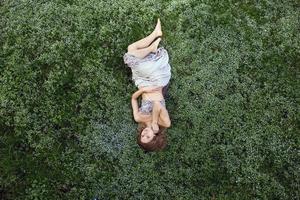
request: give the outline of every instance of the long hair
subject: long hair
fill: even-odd
[[[159,126],[159,131],[158,131],[150,142],[146,143],[141,142],[141,135],[142,131],[146,128],[146,125],[143,123],[139,123],[138,125],[138,129],[137,142],[139,146],[143,149],[145,153],[152,151],[158,151],[163,150],[167,145],[166,127]]]

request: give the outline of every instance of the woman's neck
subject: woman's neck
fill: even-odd
[[[146,126],[147,127],[151,127],[151,121],[148,121],[144,122]]]

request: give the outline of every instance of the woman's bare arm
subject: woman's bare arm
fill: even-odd
[[[158,124],[167,128],[171,126],[171,120],[170,120],[168,112],[166,108],[162,106],[161,105],[160,116],[159,114]]]
[[[134,93],[133,92],[132,98],[136,99],[143,93],[145,89],[143,88],[141,88],[138,90]]]
[[[152,123],[155,123],[160,125],[164,127],[170,127],[171,123],[168,112],[165,107],[162,106],[159,101],[155,101],[153,102],[152,119]]]
[[[138,104],[137,99],[142,93],[147,92],[151,92],[155,91],[159,89],[159,87],[153,86],[149,86],[141,88],[135,92],[132,96],[131,101],[133,112],[134,118],[136,122],[140,122],[142,120],[149,120],[147,119],[148,117],[144,118],[146,117],[141,117],[138,112]]]
[[[138,104],[137,99],[144,91],[144,89],[140,89],[137,91],[132,95],[131,102],[132,107],[133,111],[134,120],[137,122],[141,121],[140,120],[140,117],[138,111]]]
[[[152,127],[155,132],[158,132],[159,129],[158,124],[158,119],[160,114],[161,108],[161,106],[159,101],[153,101],[152,117]]]

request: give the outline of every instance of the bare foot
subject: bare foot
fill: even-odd
[[[151,52],[154,52],[154,54],[157,50],[159,43],[161,40],[161,38],[157,38],[150,46],[151,48]]]
[[[162,36],[163,34],[161,30],[161,23],[159,18],[158,17],[156,26],[153,32],[155,35],[155,37]]]

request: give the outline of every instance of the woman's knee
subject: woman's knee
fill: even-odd
[[[130,44],[127,48],[128,52],[132,52],[132,51],[136,50],[136,48],[134,44]]]

